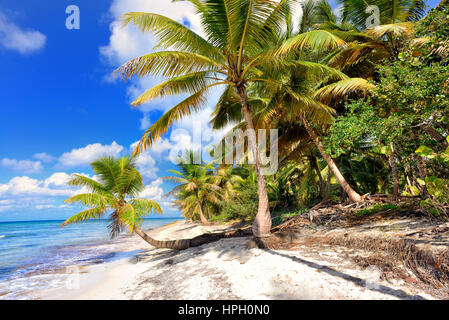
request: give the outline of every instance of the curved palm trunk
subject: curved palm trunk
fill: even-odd
[[[258,211],[252,226],[253,233],[255,237],[266,237],[270,235],[272,223],[269,204],[265,181],[262,171],[256,137],[249,103],[246,89],[243,85],[237,88],[237,92],[240,98],[242,106],[242,112],[246,121],[249,131],[249,144],[252,150],[256,163],[255,167],[257,176],[259,198],[258,207]]]
[[[157,248],[162,248],[178,250],[184,250],[192,247],[196,247],[222,239],[228,238],[248,236],[250,232],[249,227],[246,227],[229,231],[216,232],[203,234],[190,239],[169,240],[163,241],[156,240],[149,236],[137,226],[134,231],[144,240],[151,245]]]
[[[345,191],[352,201],[357,202],[361,202],[362,198],[347,182],[341,173],[339,169],[333,159],[325,152],[325,148],[309,123],[306,119],[305,116],[301,116],[301,119],[308,133],[317,147],[323,157],[339,182],[344,191]]]
[[[199,213],[200,219],[202,224],[205,225],[210,225],[209,221],[206,218],[203,213],[203,212],[200,200],[199,199],[198,194],[196,194],[197,202]]]
[[[151,245],[157,248],[165,248],[170,249],[181,250],[186,249],[190,247],[190,240],[188,239],[172,240],[162,241],[156,240],[149,236],[143,231],[138,227],[136,227],[134,231],[144,240]]]

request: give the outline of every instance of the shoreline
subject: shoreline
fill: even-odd
[[[134,257],[88,267],[85,273],[80,275],[80,288],[76,290],[61,289],[43,292],[40,299],[101,300],[203,300],[256,299],[265,300],[276,299],[299,300],[349,300],[370,299],[374,300],[409,299],[413,300],[436,299],[432,296],[402,282],[388,282],[382,279],[380,270],[375,268],[363,269],[344,259],[345,249],[337,246],[318,251],[302,245],[292,250],[265,250],[247,247],[250,237],[224,239],[198,247],[180,251],[153,248],[138,237],[132,237],[132,243],[142,249]],[[158,239],[179,239],[185,237],[192,237],[204,232],[225,228],[227,226],[207,226],[185,222],[176,222],[152,230],[148,233]]]

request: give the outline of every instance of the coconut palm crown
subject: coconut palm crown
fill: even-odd
[[[135,158],[126,156],[118,159],[110,157],[105,157],[91,163],[92,168],[95,174],[98,179],[92,179],[82,175],[76,174],[72,176],[68,183],[72,186],[82,187],[86,193],[76,195],[64,201],[68,204],[79,203],[89,208],[71,217],[61,224],[61,227],[74,223],[78,223],[90,220],[102,220],[108,212],[110,224],[108,226],[112,238],[120,234],[123,228],[127,226],[131,233],[138,230],[144,216],[154,213],[162,214],[162,210],[158,203],[149,199],[138,199],[139,194],[143,191],[144,185],[140,174],[135,165]]]

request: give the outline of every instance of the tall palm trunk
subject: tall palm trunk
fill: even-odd
[[[170,249],[181,250],[186,249],[190,247],[190,240],[186,239],[176,240],[172,240],[162,241],[156,240],[149,236],[143,231],[138,227],[136,227],[134,231],[137,234],[145,241],[151,245],[157,248],[165,248]]]
[[[390,144],[390,153],[389,160],[392,171],[393,182],[394,186],[393,193],[393,200],[396,201],[399,197],[399,183],[397,167],[395,153],[394,146],[392,142]]]
[[[319,138],[303,114],[302,114],[301,119],[305,128],[320,152],[323,157],[339,182],[344,191],[345,191],[352,201],[357,202],[361,202],[362,198],[347,182],[341,173],[339,169],[334,161],[325,151],[325,149]]]
[[[197,204],[198,206],[199,214],[201,222],[204,225],[210,225],[209,221],[206,218],[203,213],[202,207],[199,198],[198,194],[196,193]]]
[[[249,132],[249,143],[256,162],[255,167],[257,176],[259,200],[258,205],[258,211],[252,226],[253,233],[255,237],[269,237],[272,224],[269,203],[265,181],[262,171],[256,137],[249,103],[246,88],[242,85],[237,88],[237,92],[240,98],[242,106],[242,112],[246,121]]]

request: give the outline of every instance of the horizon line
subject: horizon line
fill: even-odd
[[[16,220],[6,221],[1,221],[0,219],[0,223],[12,223],[31,222],[58,222],[67,220],[65,219],[46,219],[44,220],[20,220],[14,221]],[[145,218],[142,220],[146,220],[165,219],[185,219],[184,217],[180,216],[178,217],[159,217]],[[85,221],[88,222],[96,222],[105,221],[108,219],[101,219],[99,220],[95,220]]]

